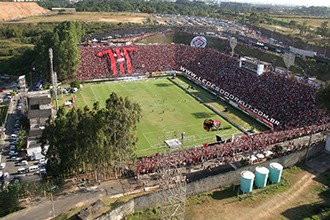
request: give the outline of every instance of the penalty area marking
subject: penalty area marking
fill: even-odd
[[[149,140],[146,136],[144,132],[143,134],[144,138],[146,139],[150,147],[151,145],[152,147],[152,145]]]

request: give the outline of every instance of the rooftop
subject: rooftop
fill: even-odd
[[[51,97],[50,90],[41,90],[39,91],[32,91],[28,92],[28,98],[34,98],[45,97],[49,98]]]

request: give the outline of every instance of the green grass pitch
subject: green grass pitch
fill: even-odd
[[[168,148],[163,141],[166,140],[177,138],[181,141],[181,135],[184,131],[185,135],[183,142],[184,147],[190,147],[199,145],[208,142],[213,142],[216,140],[215,135],[219,134],[224,140],[232,137],[233,134],[238,135],[242,134],[238,129],[233,126],[229,129],[208,132],[203,129],[203,120],[210,118],[222,121],[221,128],[231,124],[212,111],[165,77],[160,78],[152,78],[140,81],[122,82],[108,82],[83,84],[83,88],[78,93],[74,94],[76,102],[74,106],[81,107],[87,106],[92,107],[93,102],[97,100],[100,102],[100,107],[105,107],[105,101],[109,96],[111,92],[115,92],[120,96],[124,97],[128,96],[130,100],[139,103],[142,109],[142,117],[137,127],[138,135],[137,149],[136,154],[142,156],[164,151]],[[68,94],[64,94],[59,103],[62,104],[72,96]],[[183,86],[187,83],[183,78],[175,78],[176,82]]]

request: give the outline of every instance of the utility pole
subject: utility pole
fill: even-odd
[[[51,202],[52,216],[54,219],[56,217],[55,210],[55,206],[53,196],[53,190],[57,187],[55,186],[54,186],[50,188],[50,196]]]
[[[52,83],[53,91],[53,97],[55,100],[55,106],[57,112],[58,109],[58,104],[57,87],[57,76],[56,72],[53,71],[53,52],[52,48],[49,48],[49,52],[50,66],[50,71]]]
[[[53,194],[51,190],[50,198],[51,197],[52,211],[52,217],[55,218],[56,217],[55,212],[54,202],[53,199]]]

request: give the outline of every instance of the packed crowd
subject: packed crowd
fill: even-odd
[[[246,103],[263,112],[270,117],[280,121],[281,125],[276,129],[287,129],[320,123],[325,120],[323,116],[327,115],[325,111],[316,105],[316,90],[310,86],[296,80],[271,72],[267,72],[259,76],[238,68],[237,63],[237,58],[226,55],[216,50],[208,48],[201,49],[183,45],[170,44],[168,45],[156,45],[137,45],[113,47],[98,45],[80,48],[81,60],[77,74],[78,80],[99,79],[104,79],[132,74],[137,75],[144,75],[151,72],[178,70],[182,66],[217,85],[222,89],[230,93]],[[104,51],[109,51],[100,56]]]
[[[223,144],[209,145],[205,145],[201,147],[175,151],[170,153],[159,153],[154,155],[141,158],[135,165],[136,171],[135,175],[138,175],[156,172],[160,171],[163,167],[171,168],[186,167],[199,165],[208,160],[215,159],[220,163],[236,162],[242,158],[247,158],[249,155],[266,154],[266,152],[272,150],[272,148],[268,148],[272,145],[316,133],[325,131],[329,131],[330,124],[323,124],[323,125],[298,128],[288,130],[272,132],[266,132],[247,136],[243,136],[238,139]],[[295,144],[292,141],[287,149],[288,152],[281,152],[284,154],[295,150],[299,150],[308,145],[299,143]]]
[[[208,48],[201,49],[188,46],[175,44],[163,45],[154,45],[135,45],[112,47],[99,45],[80,47],[81,60],[77,74],[77,78],[81,80],[96,79],[103,79],[131,74],[142,75],[152,72],[178,70],[183,67],[193,72],[199,76],[215,84],[222,89],[228,92],[273,118],[279,120],[280,124],[273,132],[254,135],[250,136],[246,139],[242,139],[225,144],[183,151],[178,151],[170,155],[157,154],[149,157],[145,157],[136,163],[138,173],[154,172],[162,164],[189,165],[213,158],[219,158],[224,161],[232,159],[232,155],[254,151],[263,151],[266,145],[288,140],[316,131],[310,128],[317,125],[316,130],[321,130],[321,125],[329,122],[329,116],[325,110],[316,105],[316,89],[304,83],[276,73],[267,72],[259,76],[238,67],[238,59],[224,54],[216,50]]]

